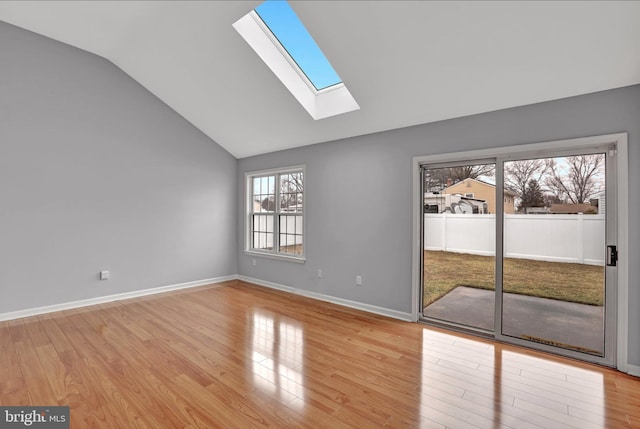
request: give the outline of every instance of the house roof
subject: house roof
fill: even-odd
[[[361,110],[315,122],[233,28],[232,24],[261,3],[257,1],[0,1],[1,20],[107,58],[236,157],[240,158],[262,153],[552,100],[640,83],[640,2],[595,1],[509,2],[323,1],[293,1],[289,2],[351,92]],[[615,31],[593,31],[605,23],[615,23]]]
[[[549,213],[554,214],[571,214],[584,213],[588,211],[598,210],[598,207],[588,204],[552,204],[549,209]]]

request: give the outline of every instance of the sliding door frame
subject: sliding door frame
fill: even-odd
[[[616,271],[617,277],[617,295],[614,299],[615,320],[611,320],[605,313],[606,323],[610,326],[607,335],[613,335],[615,350],[608,355],[609,359],[590,359],[585,354],[569,351],[561,351],[555,347],[536,344],[537,349],[615,367],[624,372],[629,372],[628,354],[628,178],[627,133],[613,134],[487,149],[413,157],[413,268],[412,272],[413,320],[418,321],[421,315],[423,255],[421,234],[423,233],[421,166],[426,164],[461,163],[469,160],[492,159],[496,160],[496,184],[503,183],[503,162],[512,160],[535,156],[546,157],[561,156],[573,152],[582,150],[589,152],[597,148],[603,152],[615,146],[615,154],[617,167],[611,179],[615,182],[615,195],[611,197],[614,201],[616,233],[619,258]],[[495,316],[497,322],[502,316],[502,277],[504,202],[502,186],[496,186],[496,210],[501,216],[496,215],[496,293],[500,294],[496,301]],[[495,339],[529,347],[533,345],[525,341],[514,341],[513,337],[504,336],[501,331],[501,323],[496,323]]]

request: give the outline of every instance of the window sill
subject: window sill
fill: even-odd
[[[303,257],[297,256],[289,256],[282,254],[261,252],[248,250],[243,251],[247,256],[260,257],[269,259],[273,259],[286,261],[291,262],[304,264],[307,260]]]

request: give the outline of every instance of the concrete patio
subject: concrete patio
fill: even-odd
[[[536,341],[597,354],[601,354],[604,347],[604,307],[574,303],[556,300],[509,293],[503,295],[503,334],[524,339],[532,339]],[[494,326],[494,291],[463,286],[458,286],[430,305],[424,311],[425,316],[468,326],[491,330]]]

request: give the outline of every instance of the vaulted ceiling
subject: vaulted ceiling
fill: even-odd
[[[560,2],[312,1],[290,2],[362,108],[357,111],[315,122],[237,33],[231,25],[261,2],[249,1],[1,1],[0,19],[109,59],[237,158],[273,151],[609,89],[640,83],[640,2]]]

